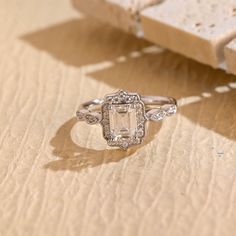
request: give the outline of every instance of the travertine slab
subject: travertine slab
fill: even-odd
[[[137,23],[139,20],[137,19],[139,15],[138,13],[143,9],[148,6],[155,4],[162,0],[88,0],[72,0],[75,7],[81,11],[85,13],[93,16],[99,19],[109,23],[126,31],[135,33],[139,32],[139,27]]]
[[[144,31],[145,38],[158,44],[165,47],[201,62],[217,68],[224,60],[224,46],[236,36],[236,0],[225,0],[221,1],[215,0],[202,1],[196,0],[165,0],[162,4],[145,9],[141,14],[142,22],[142,27]]]
[[[210,65],[215,68],[228,69],[226,70],[234,74],[236,69],[232,68],[232,62],[230,62],[230,70],[225,67],[224,47],[236,36],[236,4],[235,0],[224,0],[220,1],[216,0],[203,1],[195,0],[148,0],[144,1],[138,0],[134,1],[130,0],[122,1],[124,0],[73,0],[75,7],[81,11],[127,31],[140,35],[147,39],[164,47],[174,51],[205,64]],[[231,50],[231,58],[235,52]]]
[[[226,61],[227,69],[230,73],[236,74],[236,39],[234,40],[232,40],[225,48],[225,57]]]

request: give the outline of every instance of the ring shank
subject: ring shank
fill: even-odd
[[[165,96],[141,96],[141,99],[145,105],[148,110],[151,108],[157,108],[166,105],[177,105],[177,102],[174,98]],[[82,104],[81,105],[79,109],[83,109],[91,111],[100,111],[102,105],[104,101],[104,99],[95,99],[90,101],[89,101]]]
[[[141,96],[141,100],[143,101],[145,105],[155,105],[159,106],[166,105],[176,105],[177,103],[177,102],[174,98],[165,96]]]

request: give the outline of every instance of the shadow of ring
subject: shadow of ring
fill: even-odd
[[[71,131],[73,127],[78,121],[75,116],[64,123],[57,131],[55,136],[51,139],[50,143],[53,148],[53,154],[58,157],[62,158],[62,159],[49,162],[43,167],[55,171],[64,170],[79,171],[84,169],[89,168],[95,167],[103,164],[107,164],[113,162],[117,162],[132,155],[139,149],[143,147],[149,143],[154,139],[156,134],[161,127],[160,123],[149,122],[148,133],[147,137],[141,145],[135,146],[131,148],[126,151],[119,149],[113,149],[97,150],[80,146],[73,142],[71,135]]]

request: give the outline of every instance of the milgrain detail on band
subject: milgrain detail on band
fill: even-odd
[[[87,123],[93,125],[91,124],[96,124],[100,123],[102,115],[98,112],[92,112],[86,109],[81,109],[76,112],[76,117],[77,115],[78,120],[82,121],[86,121]]]
[[[157,96],[141,96],[136,93],[129,93],[121,90],[113,94],[106,95],[104,99],[96,99],[82,104],[76,114],[78,119],[81,121],[85,121],[89,124],[96,124],[100,123],[103,129],[103,135],[109,146],[114,146],[126,149],[130,146],[140,144],[145,136],[145,124],[147,120],[152,121],[160,121],[169,116],[174,115],[177,111],[177,104],[175,99],[171,97]]]
[[[166,117],[173,115],[177,112],[177,105],[175,104],[168,104],[156,109],[152,109],[146,112],[146,117],[147,115],[148,120],[155,121],[160,121],[164,119]]]

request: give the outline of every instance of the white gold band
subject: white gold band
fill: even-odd
[[[141,143],[145,135],[146,131],[145,125],[146,121],[158,121],[162,120],[166,117],[173,115],[177,112],[177,103],[175,99],[171,97],[159,96],[141,96],[136,93],[129,93],[121,90],[114,94],[106,95],[104,99],[95,99],[81,104],[76,114],[79,120],[85,121],[89,124],[96,124],[100,123],[103,129],[103,135],[109,146],[116,146],[125,149],[133,145],[136,145]]]
[[[174,98],[165,96],[141,96],[141,101],[143,101],[145,108],[147,119],[153,121],[159,121],[163,119],[167,116],[169,116],[175,114],[177,110],[177,102]],[[80,105],[79,109],[76,114],[79,119],[87,121],[87,123],[92,124],[99,123],[101,119],[101,107],[104,102],[104,99],[95,99],[84,103]],[[94,116],[94,119],[92,119],[92,116]],[[86,119],[86,114],[87,116],[88,119]]]

